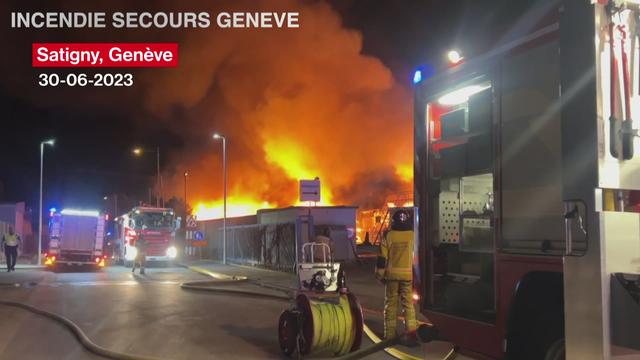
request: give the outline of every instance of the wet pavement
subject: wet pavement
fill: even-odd
[[[237,295],[189,291],[179,288],[182,282],[204,280],[208,277],[181,267],[161,267],[148,269],[145,275],[132,275],[130,269],[112,265],[100,271],[72,271],[55,273],[35,267],[18,267],[16,272],[0,273],[0,298],[29,304],[67,317],[78,324],[96,344],[112,350],[167,359],[283,359],[277,341],[277,323],[280,313],[289,306],[286,302]],[[20,309],[0,305],[0,353],[4,359],[103,359],[84,350],[68,330],[55,322]],[[365,315],[368,324],[377,332],[381,331],[382,286],[369,283],[367,265],[353,265],[350,285],[366,308]],[[259,269],[199,262],[198,266],[229,275],[244,275],[263,284],[281,287],[295,287],[295,277],[291,274]],[[439,343],[416,349],[405,349],[413,354],[425,359],[439,359],[449,348],[449,344]],[[367,359],[392,359],[384,353],[376,353]],[[367,339],[362,346],[371,345]]]

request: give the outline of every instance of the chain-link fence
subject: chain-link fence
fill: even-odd
[[[228,262],[251,265],[261,266],[276,270],[294,272],[296,257],[296,228],[294,223],[284,223],[282,224],[256,225],[250,225],[227,227],[227,236],[226,257]],[[215,253],[217,258],[221,259],[222,229],[218,229],[216,236],[216,242],[220,245]]]

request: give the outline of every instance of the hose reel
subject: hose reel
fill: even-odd
[[[292,308],[284,311],[281,315],[279,321],[279,341],[281,350],[285,355],[290,356],[297,352],[299,356],[314,355],[327,355],[340,356],[358,350],[361,344],[363,332],[363,318],[362,309],[354,294],[346,293],[336,296],[312,299],[304,293],[298,295]]]

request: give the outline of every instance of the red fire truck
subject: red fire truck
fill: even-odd
[[[163,208],[139,206],[118,218],[118,240],[114,251],[115,257],[118,262],[123,263],[127,266],[131,266],[137,254],[135,243],[141,234],[147,242],[146,249],[146,261],[171,261],[175,259],[177,255],[177,250],[175,242],[176,219],[173,210],[169,208]]]
[[[537,359],[623,359],[640,357],[640,216],[629,201],[640,188],[640,144],[639,13],[639,0],[566,0],[542,2],[549,10],[528,22],[535,28],[521,38],[425,80],[418,72],[415,77],[415,201],[419,209],[419,259],[422,282],[421,309],[445,338],[460,346],[462,351],[484,358]]]

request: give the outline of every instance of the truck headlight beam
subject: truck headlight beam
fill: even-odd
[[[166,250],[166,254],[169,258],[174,259],[177,257],[177,250],[175,246],[171,246]]]

